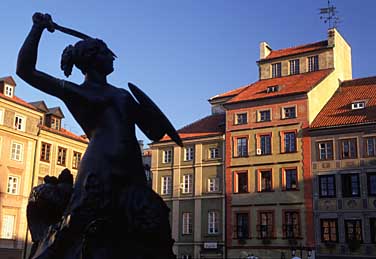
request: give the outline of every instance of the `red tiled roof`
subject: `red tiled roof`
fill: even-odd
[[[224,93],[216,95],[210,98],[210,100],[213,100],[218,98],[229,97],[237,95],[239,93],[247,87],[249,86],[247,85],[245,86],[243,86],[236,89],[234,89]]]
[[[203,137],[222,134],[225,132],[225,114],[214,114],[203,118],[178,130],[179,135],[181,139],[195,138],[199,137]],[[165,135],[160,141],[167,141],[171,140],[169,136]]]
[[[337,91],[320,112],[311,125],[311,128],[329,127],[333,127],[345,125],[359,124],[372,123],[376,123],[376,77],[369,77],[367,78],[363,78],[352,80],[344,81]],[[364,100],[366,104],[365,108],[352,110],[352,103],[355,101],[361,101]]]
[[[16,84],[14,80],[11,76],[4,76],[6,77],[1,77],[0,80],[0,82],[4,82],[10,85],[15,86],[16,86]]]
[[[88,140],[88,139],[81,136],[79,136],[63,128],[62,128],[59,130],[54,129],[43,125],[42,127],[41,125],[41,129],[43,129],[50,132],[58,134],[62,136],[63,136],[79,141],[86,143],[90,142]]]
[[[266,57],[265,58],[260,60],[260,61],[272,59],[281,57],[286,56],[304,53],[307,52],[314,51],[326,48],[328,46],[328,42],[329,41],[326,40],[318,42],[297,46],[283,49],[276,50],[272,50],[270,54]]]
[[[16,96],[10,97],[7,96],[2,93],[0,93],[0,97],[2,98],[10,101],[21,105],[31,109],[33,110],[37,110],[37,108],[32,105],[28,103],[22,99]]]
[[[309,91],[326,77],[334,70],[331,69],[322,70],[295,75],[276,78],[267,79],[261,80],[249,85],[248,87],[237,95],[225,103],[228,104],[259,99],[275,97],[292,94],[305,93]],[[267,93],[267,88],[271,86],[279,86],[279,90],[274,92]]]

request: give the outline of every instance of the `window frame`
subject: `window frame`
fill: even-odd
[[[235,171],[233,172],[234,178],[234,182],[233,193],[239,194],[244,193],[249,193],[249,175],[248,171],[244,170],[240,171]],[[246,179],[245,183],[247,184],[243,186],[244,187],[240,186],[241,182],[239,180],[239,175],[240,175]]]
[[[297,107],[296,105],[292,105],[290,106],[286,106],[282,107],[282,113],[281,111],[282,116],[281,116],[283,120],[292,119],[297,118],[298,116],[297,111]],[[293,109],[293,113],[289,111],[292,109]]]
[[[336,218],[321,218],[320,221],[320,232],[321,242],[324,243],[337,243],[339,242],[339,238],[338,233],[339,235],[338,224],[338,219]],[[334,223],[335,239],[334,241],[332,238],[332,232],[333,228],[330,223]],[[329,240],[325,240],[324,235],[327,234],[329,238]],[[328,222],[328,227],[324,227],[324,222]],[[328,229],[328,233],[325,233],[325,229]]]
[[[264,132],[266,133],[262,133],[256,134],[256,141],[257,145],[256,150],[256,154],[257,156],[270,155],[272,154],[272,133],[270,132]],[[264,144],[263,142],[264,139]],[[268,141],[269,139],[269,143]]]
[[[209,177],[208,180],[208,186],[207,190],[210,194],[211,193],[219,192],[219,178],[215,176],[216,177]],[[212,184],[213,183],[215,184]]]
[[[14,161],[21,162],[23,161],[24,145],[25,144],[15,141],[11,141],[11,148],[10,159]]]
[[[283,219],[283,223],[282,227],[283,233],[283,238],[286,239],[293,239],[300,238],[301,236],[301,218],[300,211],[298,210],[282,210],[283,214],[282,213]],[[288,222],[289,221],[291,215],[294,215],[295,213],[296,217],[296,224]],[[289,235],[290,231],[292,231],[292,234],[293,235]],[[290,216],[286,216],[290,214],[291,214]]]
[[[297,130],[286,130],[288,131],[284,131],[280,132],[281,142],[281,153],[294,153],[298,152],[298,148],[297,150],[298,145],[297,140],[298,142]],[[292,142],[292,139],[286,139],[289,134],[294,134],[294,143],[290,143]],[[289,144],[288,146],[289,146],[288,150],[286,150],[286,145]],[[293,146],[290,144],[294,144]],[[289,141],[286,141],[287,140]]]
[[[74,169],[78,169],[80,165],[82,158],[82,153],[77,151],[73,151],[72,162],[72,168]]]
[[[274,210],[261,210],[257,211],[257,225],[258,239],[274,239],[275,235],[275,214]],[[266,224],[263,224],[263,215],[266,215]],[[263,230],[263,226],[266,226],[266,230]],[[266,234],[262,233],[266,232]],[[268,228],[270,227],[271,229]]]
[[[368,196],[376,196],[376,172],[367,172],[367,192]],[[375,178],[374,183],[373,185],[370,178],[372,178],[370,177]],[[372,187],[374,188],[372,192]]]
[[[219,234],[219,212],[214,210],[209,210],[211,211],[208,211],[208,230],[207,234],[211,235],[215,235]]]
[[[257,111],[257,122],[270,122],[272,119],[272,113],[271,109],[264,109],[266,110],[261,110]],[[265,116],[269,118],[263,118],[263,113],[269,114],[267,115],[269,116]]]
[[[51,149],[52,145],[49,143],[45,142],[41,142],[40,157],[40,159],[41,161],[49,163],[51,158]]]
[[[172,176],[170,175],[166,175],[161,177],[161,195],[171,195],[172,191]]]
[[[277,78],[282,77],[282,63],[280,62],[275,62],[277,63],[272,63],[271,66],[271,78]]]
[[[300,59],[291,59],[293,60],[289,60],[289,74],[291,75],[295,75],[300,74]]]
[[[318,141],[317,144],[317,157],[319,161],[324,161],[333,160],[334,158],[334,151],[333,147],[334,147],[332,139],[327,141]],[[324,152],[325,157],[322,157],[321,149],[322,150],[324,150]],[[325,145],[324,149],[323,149],[319,146],[323,144],[325,144]],[[329,150],[330,150],[331,153],[329,153]],[[328,153],[329,154],[331,155],[329,157]],[[331,148],[328,148],[329,147]]]
[[[184,161],[193,161],[194,159],[194,152],[195,154],[194,146],[188,146],[184,148]]]
[[[234,137],[234,142],[235,146],[234,151],[235,149],[236,153],[234,153],[234,158],[248,157],[249,155],[249,137],[247,136],[236,136],[238,137]],[[242,141],[239,144],[239,140]],[[242,140],[244,140],[244,142],[243,144]]]
[[[346,139],[342,139],[340,140],[341,154],[341,159],[345,160],[346,159],[354,159],[358,158],[358,157],[357,138],[350,138]],[[348,143],[347,146],[348,144],[348,156],[345,156],[345,144]],[[352,154],[352,148],[354,148],[354,157]]]
[[[60,166],[66,166],[67,158],[67,148],[60,146],[58,146],[57,151],[57,155],[56,164]]]
[[[8,174],[7,181],[7,186],[6,193],[8,194],[15,195],[19,195],[20,193],[20,191],[21,177],[17,175],[13,174]],[[12,191],[13,189],[14,191],[14,192]],[[15,182],[13,181],[16,180]]]
[[[274,189],[273,172],[272,168],[265,168],[263,169],[258,169],[257,173],[258,175],[258,192],[274,192]],[[262,176],[266,173],[269,174],[269,178],[270,182],[268,185],[270,189],[266,188],[263,188],[263,181],[264,177]],[[265,179],[267,179],[266,177]]]
[[[193,193],[193,174],[191,173],[187,173],[182,175],[182,194],[189,194]]]
[[[282,181],[283,186],[283,190],[286,191],[295,191],[299,190],[299,182],[298,171],[297,167],[285,167],[287,168],[282,168],[283,172],[283,183]],[[290,171],[295,171],[295,187],[289,187],[288,186],[288,180],[287,182],[288,172]],[[292,182],[291,185],[292,186]]]
[[[320,70],[319,65],[319,55],[315,55],[307,57],[307,67],[308,65],[307,70],[309,72],[314,72]]]
[[[337,194],[336,196],[336,175],[334,174],[326,174],[324,175],[320,175],[318,176],[319,192],[319,197],[322,198],[336,198]],[[329,193],[329,183],[328,179],[331,178],[333,179],[333,192],[334,192],[331,196]],[[327,194],[323,194],[323,189],[322,187],[323,183],[322,183],[325,178],[326,182],[326,183],[323,184],[326,186],[326,190]]]
[[[359,173],[347,173],[341,175],[341,176],[342,196],[346,198],[359,197],[361,196],[360,177]],[[356,176],[357,181],[357,189],[358,193],[357,194],[353,194],[353,180],[352,176]],[[351,187],[349,190],[348,186],[349,184],[350,183]],[[350,178],[350,182],[349,181],[344,178]],[[349,191],[351,188],[351,194],[348,193]],[[344,183],[347,182],[347,184]]]
[[[364,139],[365,153],[365,157],[376,157],[376,136],[371,136],[369,137],[365,137]],[[370,143],[367,141],[372,140],[373,143]],[[370,150],[370,146],[372,146],[371,152]]]
[[[345,240],[347,243],[353,240],[360,241],[362,244],[363,242],[363,237],[362,220],[360,219],[346,219],[344,220],[345,236]],[[360,231],[360,239],[350,239],[349,237],[350,233],[348,227],[348,223],[352,224],[353,226],[353,230],[356,231],[356,224],[359,223],[359,228],[358,228]],[[353,237],[358,235],[356,234],[356,232],[354,235],[353,233]]]
[[[191,235],[193,231],[192,214],[192,212],[183,212],[182,215],[182,235]]]
[[[237,211],[239,212],[235,212],[235,217],[234,217],[236,221],[234,225],[235,229],[234,228],[235,235],[235,239],[242,239],[242,240],[251,238],[250,237],[250,223],[249,212]],[[241,235],[238,234],[241,233]]]
[[[6,84],[4,84],[4,95],[11,98],[14,96],[14,87],[10,85]]]
[[[248,123],[248,113],[246,112],[240,112],[235,114],[235,119],[234,124],[237,125],[244,125]]]
[[[162,150],[162,162],[163,164],[167,164],[172,163],[172,149],[164,149],[166,150]]]
[[[209,155],[209,159],[216,159],[220,158],[219,152],[219,148],[217,147],[211,147],[208,149]],[[214,153],[214,157],[213,155]]]
[[[2,215],[1,228],[1,234],[0,238],[2,239],[13,240],[15,239],[15,235],[16,219],[16,215],[12,214],[6,214],[6,213]],[[6,226],[6,225],[8,222],[8,220],[4,218],[7,218],[5,217],[12,218],[12,223],[10,228],[10,226]],[[8,234],[11,227],[12,230],[11,232],[12,234],[10,235]]]
[[[20,131],[25,132],[26,126],[26,117],[23,115],[19,114],[15,114],[14,117],[14,129]]]

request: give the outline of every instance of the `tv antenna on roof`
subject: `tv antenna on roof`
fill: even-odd
[[[337,16],[338,12],[333,4],[331,4],[330,0],[328,0],[328,7],[326,8],[320,8],[320,19],[325,21],[323,22],[326,23],[327,23],[329,29],[332,28],[336,28],[339,22],[339,17]]]

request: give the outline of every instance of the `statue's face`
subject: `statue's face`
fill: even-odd
[[[96,62],[97,68],[98,70],[106,75],[107,75],[113,72],[114,68],[113,65],[114,57],[112,52],[105,46],[102,46],[96,55]]]

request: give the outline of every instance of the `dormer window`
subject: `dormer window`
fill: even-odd
[[[361,109],[365,108],[365,101],[355,101],[357,102],[353,102],[352,105],[352,110]]]
[[[300,73],[300,63],[299,59],[289,60],[290,66],[290,75],[295,75]]]
[[[13,97],[13,86],[5,84],[4,91],[4,95],[9,97]]]
[[[276,63],[272,64],[272,78],[281,77],[281,63],[279,62],[280,63]]]
[[[277,85],[273,85],[275,86],[271,86],[267,87],[266,93],[267,92],[268,93],[277,92],[279,90],[279,86]]]
[[[308,72],[311,72],[319,70],[319,62],[318,55],[314,55],[316,56],[312,56],[308,57]]]
[[[50,127],[57,130],[60,130],[60,119],[56,119],[58,118],[51,117],[51,125]]]

